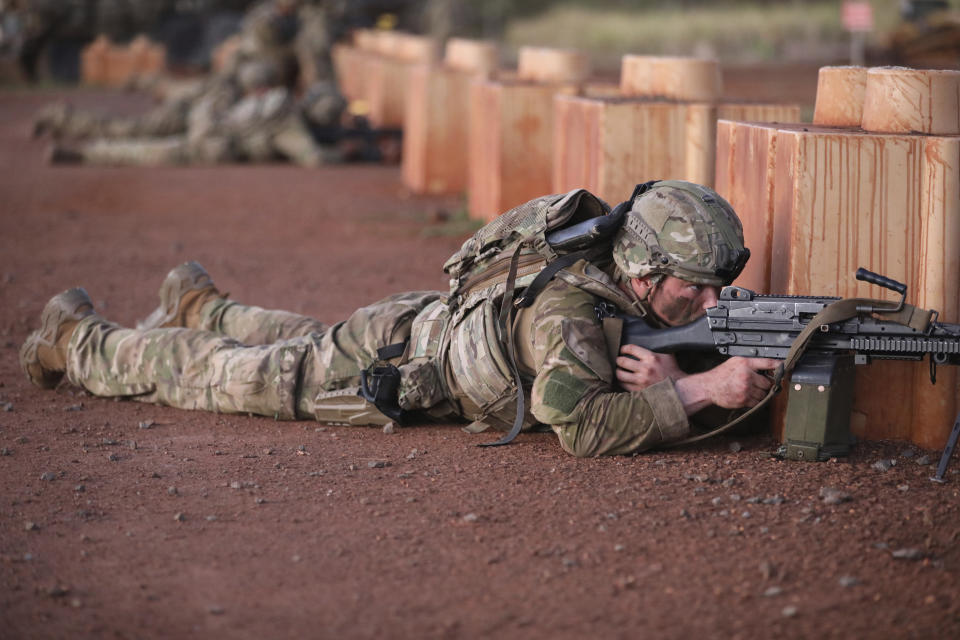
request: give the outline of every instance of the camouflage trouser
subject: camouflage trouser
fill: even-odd
[[[70,381],[98,396],[121,397],[170,406],[227,413],[248,413],[284,419],[309,419],[356,424],[382,424],[389,420],[356,397],[360,373],[375,361],[378,348],[408,339],[413,318],[430,302],[444,296],[435,292],[400,293],[354,312],[348,320],[329,326],[307,317],[283,311],[272,311],[223,300],[214,300],[203,307],[201,329],[169,328],[142,331],[122,328],[93,315],[78,324],[67,350],[67,374]]]
[[[85,164],[112,166],[155,166],[201,164],[212,164],[236,160],[229,140],[218,137],[208,137],[190,141],[184,136],[171,136],[166,138],[118,139],[98,139],[83,145],[79,150]]]
[[[232,136],[210,135],[193,137],[183,136],[172,136],[164,138],[96,139],[81,146],[79,151],[85,164],[112,166],[151,166],[209,164],[243,161],[266,162],[281,157],[302,166],[316,166],[340,160],[336,149],[318,145],[309,131],[299,118],[288,118],[269,126]]]
[[[79,110],[69,111],[63,121],[54,123],[54,134],[70,138],[106,138],[111,139],[135,137],[160,137],[181,134],[187,130],[187,103],[180,101],[172,101],[157,106],[144,114],[136,116],[105,116]]]

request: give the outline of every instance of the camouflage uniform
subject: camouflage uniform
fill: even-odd
[[[496,329],[499,299],[476,294],[449,306],[444,292],[417,292],[396,295],[354,312],[348,320],[328,327],[306,316],[242,305],[219,297],[202,305],[198,329],[125,330],[94,315],[80,321],[66,349],[66,374],[72,382],[99,396],[118,396],[189,409],[264,415],[282,419],[312,418],[329,423],[384,424],[388,418],[357,396],[361,372],[378,362],[377,349],[406,341],[405,352],[389,361],[400,370],[399,407],[444,420],[471,419],[470,431],[509,426],[516,413],[516,388],[505,346]],[[603,300],[625,312],[648,314],[643,302],[618,284],[622,268],[608,258],[604,266],[581,260],[558,272],[529,306],[516,313],[511,330],[526,403],[525,429],[549,424],[565,450],[579,457],[636,452],[685,436],[690,428],[686,411],[670,378],[634,393],[618,388],[613,361],[619,349],[619,331],[609,337],[594,307]],[[671,254],[657,257],[656,264],[704,269],[703,278],[713,278],[701,257],[715,244],[743,237],[735,216],[725,232],[705,223],[689,238],[680,238],[686,232],[675,215],[657,219],[655,213],[646,220],[659,227],[650,241],[643,243],[646,228],[624,227],[614,241],[614,255],[636,260],[640,251],[660,250],[670,242],[659,233],[664,229],[678,243]],[[649,261],[638,260],[638,268],[647,268]]]
[[[127,117],[107,116],[57,105],[42,111],[34,124],[38,132],[49,130],[56,137],[75,139],[110,139],[157,138],[190,133],[202,121],[215,120],[244,96],[247,86],[242,77],[246,68],[270,68],[269,86],[294,88],[298,80],[298,66],[293,44],[298,25],[295,15],[287,15],[275,7],[285,3],[272,0],[252,8],[245,18],[240,36],[240,46],[223,71],[202,82],[188,84],[185,90],[177,91],[145,114]]]
[[[499,426],[509,422],[515,410],[501,344],[492,344],[474,327],[485,320],[486,309],[478,307],[453,326],[446,311],[446,296],[438,291],[399,294],[358,310],[348,320],[329,327],[304,316],[217,300],[203,306],[201,329],[123,329],[94,315],[82,321],[70,339],[67,368],[69,380],[98,396],[118,396],[188,409],[360,424],[384,424],[388,419],[369,408],[357,416],[359,374],[375,362],[377,348],[411,339],[402,369],[401,405],[443,419],[468,418]],[[638,450],[684,435],[688,429],[687,417],[669,380],[638,393],[616,391],[609,348],[592,305],[599,299],[609,299],[629,309],[633,306],[604,271],[582,262],[548,286],[533,305],[518,316],[516,328],[519,362],[529,389],[527,429],[541,423],[551,425],[565,450],[578,455],[618,454]],[[500,378],[490,377],[482,384],[462,373],[480,359],[500,361]]]
[[[92,141],[76,148],[83,163],[97,165],[120,165],[143,166],[203,164],[226,162],[264,162],[276,159],[285,159],[302,166],[316,166],[340,159],[335,149],[318,144],[310,130],[303,106],[295,101],[290,91],[280,86],[263,92],[248,95],[221,114],[216,104],[204,110],[197,109],[187,134],[157,138],[112,140],[106,139]]]

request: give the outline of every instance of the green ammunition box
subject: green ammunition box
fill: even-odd
[[[783,457],[794,460],[823,461],[833,457],[848,455],[854,440],[849,428],[854,388],[854,359],[852,355],[841,356],[807,353],[795,367],[789,383],[789,392],[781,452]]]

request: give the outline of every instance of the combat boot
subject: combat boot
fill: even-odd
[[[83,162],[84,158],[83,153],[75,149],[59,143],[53,143],[45,150],[45,157],[47,164],[78,164]]]
[[[138,329],[143,330],[164,327],[178,327],[197,328],[200,323],[200,311],[207,302],[219,298],[226,298],[227,294],[221,294],[205,269],[196,261],[190,261],[177,266],[169,272],[161,286],[159,293],[160,303],[159,307],[137,325]]]
[[[93,304],[85,290],[81,288],[72,288],[51,298],[43,309],[40,328],[29,335],[20,350],[19,357],[21,368],[33,384],[44,389],[54,388],[61,380],[66,370],[67,346],[78,323],[83,319],[94,314]]]

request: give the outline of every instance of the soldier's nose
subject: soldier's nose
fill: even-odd
[[[718,287],[707,287],[703,290],[702,299],[702,309],[705,310],[717,306],[718,300]]]

